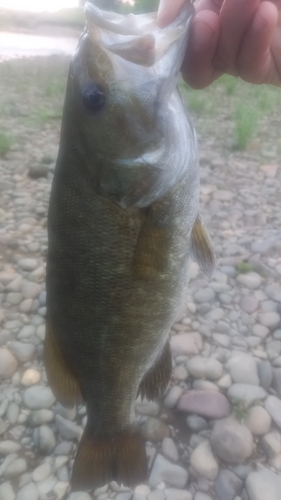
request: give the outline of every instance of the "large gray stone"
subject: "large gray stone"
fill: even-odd
[[[257,369],[257,363],[255,359],[250,355],[243,353],[240,354],[235,356],[230,359],[227,364],[228,365],[231,376],[234,383],[242,383],[254,385],[259,386],[259,379]]]
[[[268,412],[277,426],[281,429],[281,401],[279,398],[269,395],[265,402],[265,408]]]
[[[255,401],[265,399],[268,393],[261,387],[249,384],[245,384],[239,383],[241,384],[234,384],[228,389],[227,394],[228,398],[232,401],[241,401],[245,402],[250,407]]]
[[[237,422],[233,417],[230,417],[217,422],[214,426],[211,435],[211,444],[216,454],[223,460],[230,463],[239,463],[244,461],[251,456],[253,448],[253,438],[251,433],[246,426]]]
[[[219,469],[218,464],[213,454],[210,444],[211,443],[207,440],[199,444],[193,451],[190,458],[190,463],[193,468],[197,473],[210,480],[214,480],[217,476]]]
[[[187,411],[185,412],[196,414],[203,417],[214,419],[220,419],[226,417],[230,414],[231,410],[231,406],[226,397],[222,394],[218,392],[212,391],[191,391],[181,396],[178,402],[177,408],[182,411]]]
[[[213,380],[220,378],[223,374],[223,370],[222,366],[220,362],[213,358],[206,358],[199,356],[195,356],[187,361],[187,364],[186,364],[188,371],[192,377],[196,379],[205,378]]]
[[[55,398],[50,388],[43,386],[32,386],[25,390],[23,394],[23,400],[26,406],[31,409],[35,410],[44,409],[48,409],[55,403]]]
[[[249,474],[246,480],[246,489],[250,500],[280,500],[281,496],[281,477],[275,474],[271,471],[267,469],[257,471]]]
[[[157,487],[157,485],[163,481],[171,486],[179,488],[183,488],[185,486],[188,479],[188,474],[187,470],[180,466],[172,463],[165,459],[162,455],[158,454],[153,464],[149,479],[149,482],[152,487]]]
[[[8,349],[4,348],[0,349],[0,380],[6,379],[12,377],[16,371],[18,366],[18,363],[15,357]]]
[[[219,473],[214,485],[214,488],[219,500],[232,500],[240,493],[242,489],[243,483],[232,471],[226,469],[222,469]]]

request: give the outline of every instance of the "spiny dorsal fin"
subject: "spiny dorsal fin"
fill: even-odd
[[[201,219],[200,215],[198,215],[193,227],[191,237],[191,256],[198,264],[201,270],[206,274],[209,279],[211,279],[214,273],[215,269],[215,256],[213,250],[211,241],[208,232]]]

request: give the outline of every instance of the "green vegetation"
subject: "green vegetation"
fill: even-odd
[[[197,130],[203,134],[208,133],[217,133],[221,127],[221,140],[227,148],[242,150],[248,149],[257,137],[261,141],[269,135],[268,129],[263,135],[263,127],[266,122],[275,118],[279,120],[279,111],[281,107],[281,94],[278,88],[271,86],[255,86],[242,81],[240,79],[225,75],[204,90],[194,90],[190,88],[184,83],[180,83],[180,88],[188,108],[195,117],[195,122],[197,122]],[[280,138],[277,138],[276,145],[276,152],[280,154],[281,150]],[[226,144],[226,132],[228,139]],[[265,146],[261,148],[264,150]]]
[[[4,158],[7,154],[11,148],[12,144],[12,140],[7,134],[3,133],[0,132],[0,157]]]
[[[248,262],[242,261],[239,263],[238,263],[236,267],[239,272],[239,273],[243,274],[254,271],[253,270],[253,267]]]
[[[237,148],[242,150],[246,148],[250,141],[254,136],[257,130],[259,121],[258,111],[255,108],[241,104],[238,104],[236,109],[235,116],[235,145]]]
[[[236,419],[239,423],[243,423],[245,420],[247,416],[248,412],[248,408],[246,403],[242,400],[237,400],[233,402],[233,414]]]

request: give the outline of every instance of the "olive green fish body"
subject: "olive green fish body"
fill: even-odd
[[[199,178],[196,137],[176,88],[177,77],[183,60],[192,10],[187,4],[170,29],[161,30],[156,26],[155,15],[126,17],[101,12],[90,4],[86,4],[88,24],[70,66],[63,117],[60,147],[51,194],[48,222],[49,245],[47,263],[47,323],[45,343],[45,365],[49,382],[58,400],[64,405],[70,407],[79,402],[85,402],[88,420],[74,463],[72,485],[74,489],[90,489],[114,480],[127,486],[145,481],[147,464],[144,444],[135,423],[134,404],[138,394],[151,400],[163,393],[169,381],[171,370],[171,356],[168,338],[187,284],[189,258],[192,254],[205,272],[211,274],[214,261],[209,241],[199,215]]]

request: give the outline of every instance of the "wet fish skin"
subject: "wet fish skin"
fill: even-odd
[[[176,182],[159,196],[161,175],[153,149],[162,148],[163,116],[157,111],[160,105],[155,91],[147,100],[142,92],[136,95],[137,85],[131,82],[122,91],[122,82],[112,80],[114,61],[103,48],[86,34],[71,64],[64,108],[60,148],[51,194],[48,222],[49,244],[47,264],[47,324],[45,346],[45,360],[47,376],[54,393],[61,403],[70,407],[83,400],[86,404],[88,420],[75,460],[72,481],[73,490],[96,488],[112,480],[129,485],[144,482],[146,475],[146,460],[144,444],[135,425],[134,403],[138,393],[151,399],[160,395],[170,381],[171,355],[168,342],[170,328],[175,318],[187,281],[188,265],[192,246],[196,249],[198,261],[210,258],[211,251],[198,215],[199,178],[194,131],[188,120],[184,121],[194,152],[184,172]],[[88,113],[81,104],[81,93],[93,80],[105,89],[107,102],[104,111],[95,115]],[[180,110],[179,95],[172,96],[173,84],[167,97]],[[141,163],[147,152],[154,164]],[[137,75],[145,75],[146,67],[141,67]],[[168,130],[172,130],[173,121],[170,114]]]

